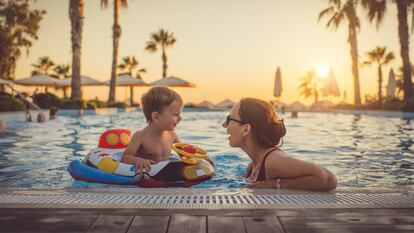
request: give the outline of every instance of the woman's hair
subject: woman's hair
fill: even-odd
[[[253,137],[257,144],[265,148],[273,147],[277,146],[281,143],[283,143],[282,137],[286,134],[286,129],[284,125],[282,120],[277,116],[273,107],[270,103],[259,99],[251,98],[245,98],[240,101],[239,115],[243,124],[250,124]]]
[[[177,101],[180,106],[181,106],[183,102],[181,96],[174,91],[166,87],[153,87],[146,93],[141,97],[142,106],[144,114],[145,117],[147,122],[151,122],[152,120],[151,113],[156,112],[161,113],[164,109],[165,107],[169,106],[172,102]]]

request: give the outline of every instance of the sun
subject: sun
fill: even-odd
[[[323,78],[326,77],[329,71],[329,67],[324,65],[325,66],[320,66],[316,68],[316,71],[317,75]]]

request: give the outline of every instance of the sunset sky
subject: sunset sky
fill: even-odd
[[[278,65],[282,72],[283,91],[281,101],[289,103],[298,100],[310,103],[312,99],[304,100],[299,94],[297,87],[301,76],[311,69],[325,67],[332,68],[342,93],[346,89],[348,102],[353,102],[350,50],[347,40],[347,23],[343,24],[337,31],[325,27],[327,19],[317,22],[318,14],[329,5],[326,0],[209,0],[128,0],[128,9],[120,9],[122,33],[119,50],[119,62],[122,57],[134,55],[138,59],[140,68],[146,68],[148,72],[144,76],[144,81],[151,82],[160,79],[162,72],[161,53],[148,53],[144,49],[151,33],[163,28],[175,34],[177,43],[167,51],[169,69],[167,73],[195,83],[198,88],[175,88],[183,97],[185,102],[199,102],[206,99],[215,103],[227,98],[237,100],[243,97],[255,97],[269,100],[272,99],[275,72]],[[32,3],[33,8],[46,10],[47,12],[40,24],[39,37],[30,50],[29,56],[22,56],[17,65],[16,79],[28,77],[33,69],[30,64],[35,63],[40,56],[48,56],[58,64],[71,63],[70,24],[68,13],[69,1],[38,0]],[[100,8],[100,0],[86,0],[82,47],[82,74],[104,81],[111,79],[113,6],[105,10]],[[358,10],[361,21],[361,30],[358,36],[360,63],[366,58],[365,53],[377,46],[385,46],[397,56],[393,63],[383,69],[387,81],[390,68],[398,69],[401,65],[398,35],[396,4],[388,4],[388,12],[379,31],[369,24],[362,9]],[[374,96],[377,92],[377,79],[376,66],[360,68],[360,74],[362,97],[367,94]],[[107,101],[109,87],[85,87],[84,98],[89,99],[96,97]],[[117,100],[125,100],[126,88],[120,87],[117,91]],[[135,88],[136,100],[147,88]],[[413,55],[413,43],[411,39],[410,55]],[[34,90],[26,88],[19,87],[20,90]]]

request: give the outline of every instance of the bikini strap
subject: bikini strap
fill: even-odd
[[[265,162],[267,158],[270,153],[276,150],[279,150],[279,148],[273,148],[271,149],[267,152],[263,158],[259,173],[259,174],[256,181],[262,181],[266,179],[265,164]]]

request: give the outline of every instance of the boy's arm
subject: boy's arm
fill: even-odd
[[[135,154],[142,142],[142,139],[140,131],[138,131],[134,133],[130,141],[130,142],[124,152],[122,157],[121,162],[131,164],[135,164],[138,159],[138,158]]]
[[[147,172],[150,172],[151,168],[151,164],[155,163],[154,161],[145,159],[140,157],[138,156],[140,155],[136,155],[136,152],[141,145],[142,143],[142,136],[140,131],[136,131],[131,139],[131,140],[123,154],[121,161],[121,162],[129,164],[135,164],[136,168],[136,170],[142,173],[144,168]]]

